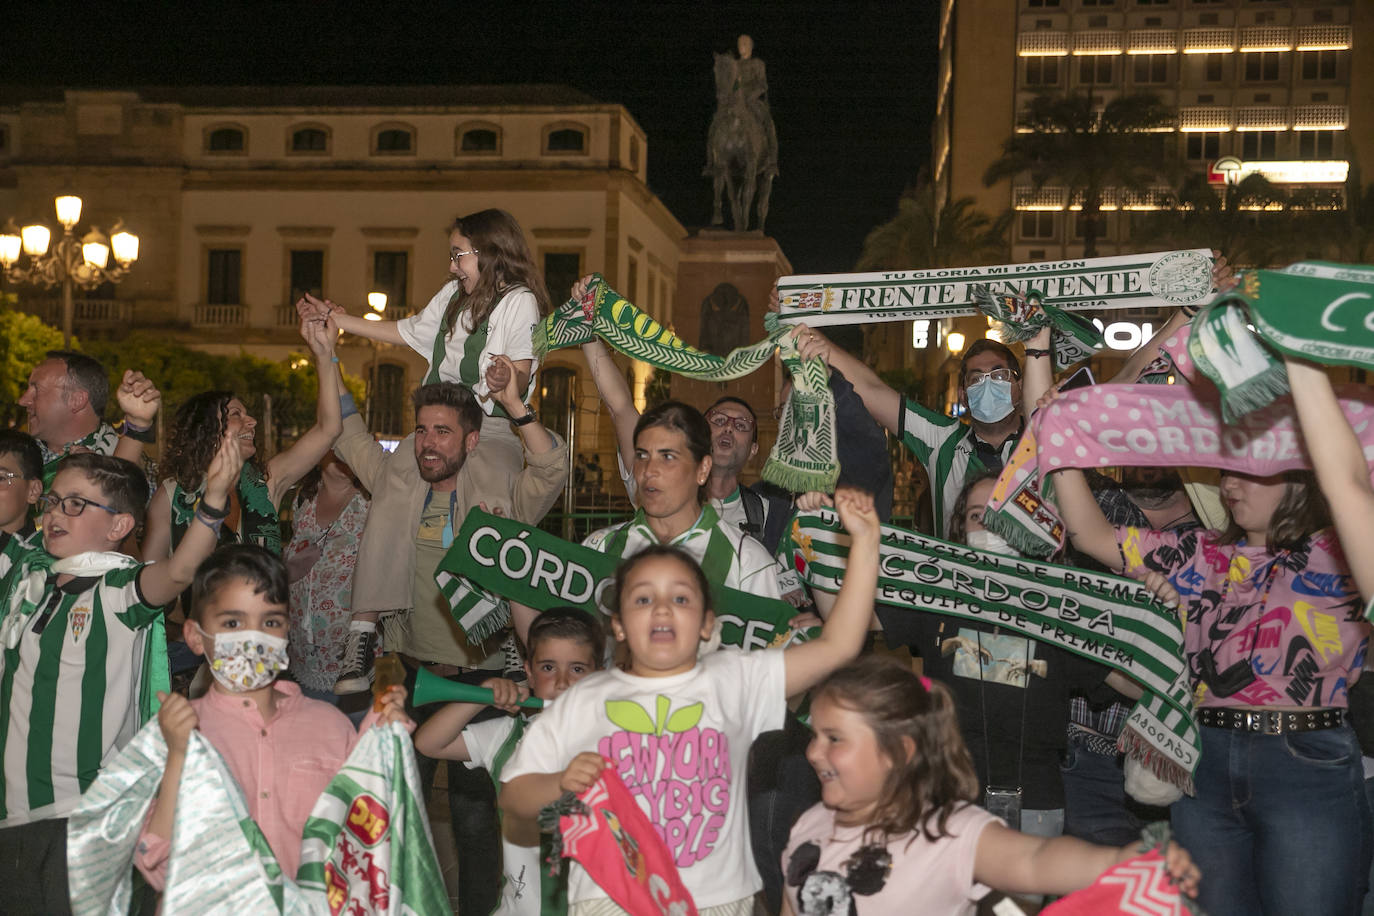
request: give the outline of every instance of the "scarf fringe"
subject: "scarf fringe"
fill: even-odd
[[[558,874],[562,857],[563,839],[560,824],[562,817],[585,815],[589,814],[589,808],[573,793],[567,790],[558,799],[541,809],[537,817],[537,823],[540,830],[550,835],[548,854],[544,862],[550,869],[550,876]]]
[[[1057,551],[1057,546],[1038,537],[1031,531],[1007,517],[1003,510],[986,510],[982,519],[983,526],[1004,539],[1016,551],[1025,555],[1043,559],[1051,557]]]
[[[1196,795],[1193,777],[1185,769],[1163,754],[1142,735],[1128,724],[1123,730],[1118,742],[1118,748],[1124,753],[1144,766],[1159,779],[1176,786],[1190,796]]]
[[[1285,368],[1282,364],[1274,364],[1240,384],[1226,389],[1221,404],[1223,419],[1227,424],[1233,424],[1249,413],[1264,408],[1289,392],[1289,384]]]
[[[763,480],[793,492],[800,493],[815,491],[833,493],[839,474],[839,467],[818,471],[809,471],[770,456],[760,474]]]

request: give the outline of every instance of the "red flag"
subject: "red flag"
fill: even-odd
[[[659,835],[613,769],[603,769],[600,779],[577,799],[586,807],[584,813],[564,814],[559,821],[563,856],[577,861],[614,902],[633,916],[697,916],[697,910],[690,894],[683,884],[671,856]]]
[[[1042,916],[1103,916],[1107,914],[1129,914],[1133,916],[1183,916],[1190,912],[1180,891],[1171,881],[1164,858],[1158,849],[1152,849],[1107,870],[1090,886],[1067,896],[1043,909]]]

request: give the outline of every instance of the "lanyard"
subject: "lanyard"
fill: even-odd
[[[452,545],[455,536],[454,517],[456,510],[456,486],[450,494],[450,504],[447,521],[441,535],[442,546],[446,549]],[[434,492],[431,486],[426,495],[422,511],[422,516],[429,506]]]

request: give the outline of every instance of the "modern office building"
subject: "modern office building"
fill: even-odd
[[[1166,142],[1168,166],[1208,174],[1217,185],[1256,170],[1282,186],[1308,188],[1320,206],[1343,207],[1346,177],[1364,154],[1366,177],[1374,167],[1374,28],[1374,4],[1367,0],[941,0],[937,97],[932,170],[941,200],[970,196],[987,212],[1017,211],[1011,237],[1013,261],[1042,260],[1082,254],[1082,218],[1064,187],[1033,188],[1025,179],[985,186],[982,177],[1030,99],[1042,93],[1086,93],[1103,103],[1124,94],[1150,91],[1178,111],[1178,123]],[[1115,189],[1103,205],[1101,255],[1129,251],[1132,214],[1157,208],[1172,188],[1165,184],[1141,195]]]

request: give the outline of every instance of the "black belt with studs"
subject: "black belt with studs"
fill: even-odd
[[[1302,732],[1334,728],[1345,724],[1346,709],[1328,708],[1305,710],[1256,710],[1222,707],[1204,707],[1197,710],[1197,722],[1204,726],[1274,735],[1290,732]]]

